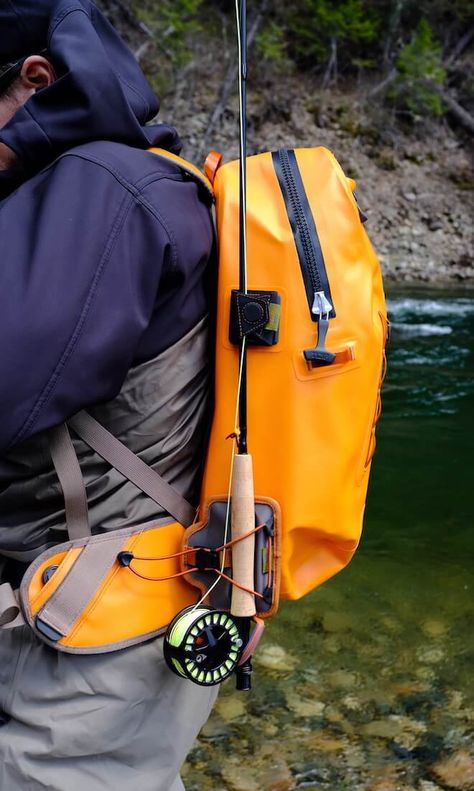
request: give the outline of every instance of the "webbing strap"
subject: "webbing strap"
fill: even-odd
[[[21,614],[18,599],[16,594],[9,583],[0,584],[0,629],[7,628],[13,628],[20,625],[23,625],[25,622]]]
[[[124,542],[123,534],[116,534],[112,532],[86,545],[66,577],[53,593],[38,615],[37,626],[45,625],[60,635],[67,636],[83,611],[116,561]],[[100,551],[96,551],[100,543]]]
[[[150,467],[131,451],[87,412],[82,411],[68,421],[69,426],[95,451],[105,460],[159,505],[177,521],[186,527],[192,524],[195,518],[195,509],[182,496],[179,492]]]
[[[77,456],[66,423],[49,429],[49,443],[51,455],[61,486],[65,502],[66,523],[70,540],[85,538],[91,535],[89,522],[86,490]]]
[[[180,167],[182,171],[183,171],[200,183],[207,191],[211,199],[214,200],[214,193],[212,184],[205,174],[201,171],[193,164],[174,154],[166,150],[157,147],[153,147],[147,150],[156,155],[172,161]]]

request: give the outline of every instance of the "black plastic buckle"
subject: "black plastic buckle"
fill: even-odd
[[[249,345],[273,346],[278,342],[281,310],[281,299],[278,293],[274,291],[267,291],[251,290],[245,293],[232,289],[231,300],[229,337],[231,343],[239,345],[245,336]]]
[[[199,571],[214,570],[220,570],[221,565],[220,554],[219,552],[213,549],[205,548],[197,548],[195,556],[195,566]]]

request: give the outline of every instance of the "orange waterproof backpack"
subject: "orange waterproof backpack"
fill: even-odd
[[[251,440],[256,497],[272,498],[281,514],[281,596],[296,600],[347,565],[359,543],[371,461],[375,447],[375,427],[380,411],[380,387],[383,376],[388,324],[379,262],[367,236],[353,192],[356,183],[346,177],[330,151],[322,147],[266,153],[247,158],[247,198],[248,296],[237,310],[238,273],[236,263],[239,229],[239,162],[221,165],[214,174],[207,168],[215,189],[219,248],[219,267],[216,360],[215,412],[206,464],[202,497],[204,503],[227,491],[229,471],[229,435],[234,429],[239,349],[233,342],[240,331],[248,337],[248,433]]]

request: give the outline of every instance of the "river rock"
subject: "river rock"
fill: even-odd
[[[256,777],[256,772],[250,767],[245,765],[237,759],[228,759],[222,764],[221,774],[229,791],[262,791],[261,787]]]
[[[402,624],[394,617],[390,615],[386,615],[381,618],[381,623],[385,630],[394,633],[399,633],[402,629]]]
[[[353,688],[357,683],[357,674],[345,670],[337,670],[330,673],[325,676],[325,680],[330,686],[345,689]]]
[[[444,637],[448,633],[449,629],[448,625],[444,622],[439,620],[433,619],[428,619],[421,624],[421,628],[426,636],[434,639],[438,639]]]
[[[255,663],[269,670],[281,673],[292,672],[298,663],[298,660],[290,654],[281,646],[274,644],[264,645],[255,655],[254,658]]]
[[[389,719],[384,719],[382,720],[375,720],[372,722],[362,725],[360,730],[365,736],[380,738],[390,740],[397,738],[400,733],[400,728],[399,724]]]
[[[340,639],[334,634],[330,634],[325,640],[324,647],[325,653],[335,654],[339,654],[341,647],[341,643]]]
[[[349,744],[347,748],[344,753],[344,761],[348,768],[356,769],[366,766],[367,762],[367,757],[363,750],[359,745],[353,744]]]
[[[224,725],[220,719],[211,716],[211,718],[206,722],[201,730],[200,734],[200,738],[211,741],[218,739],[222,739],[227,734],[228,728]]]
[[[295,714],[300,717],[317,717],[322,716],[326,705],[321,701],[310,697],[303,697],[292,691],[286,692],[286,700],[288,708]]]
[[[275,758],[271,763],[266,770],[262,772],[259,778],[260,784],[260,791],[263,789],[266,791],[291,791],[294,787],[294,780],[288,765],[284,759],[280,758]]]
[[[416,677],[423,681],[428,682],[434,682],[436,679],[436,673],[432,667],[424,666],[420,666],[415,672]]]
[[[459,690],[451,690],[448,697],[448,707],[451,713],[457,712],[463,708],[464,698],[464,694]]]
[[[431,769],[431,773],[435,779],[451,789],[456,789],[456,791],[471,791],[474,787],[474,757],[466,749],[462,749],[435,764]]]
[[[429,692],[430,686],[426,682],[406,680],[393,684],[392,691],[396,699],[399,697],[405,698],[421,693]]]
[[[279,730],[278,726],[274,723],[269,721],[264,723],[263,728],[263,733],[268,737],[273,737],[277,735],[279,731]]]
[[[398,780],[392,781],[389,780],[385,781],[381,781],[371,785],[368,787],[367,791],[417,791],[414,787],[401,784]]]
[[[244,717],[246,714],[246,709],[243,698],[234,695],[232,696],[221,696],[217,701],[215,705],[215,710],[225,722],[232,722]]]
[[[416,652],[418,660],[423,663],[431,665],[438,664],[445,659],[446,653],[443,648],[439,647],[420,647]]]
[[[357,696],[353,695],[346,695],[341,701],[343,706],[350,711],[359,711],[361,708],[361,701]]]
[[[353,623],[353,618],[345,612],[335,611],[328,611],[323,616],[323,626],[325,631],[331,633],[345,632],[351,630]]]
[[[404,716],[396,715],[391,715],[385,719],[375,720],[362,726],[361,730],[366,736],[379,738],[389,740],[396,740],[399,745],[409,750],[413,749],[417,745],[420,736],[426,732],[426,727],[425,723]]]
[[[346,742],[344,739],[332,737],[322,732],[313,732],[305,742],[306,744],[316,751],[329,754],[334,753],[338,753],[344,751],[347,746]]]

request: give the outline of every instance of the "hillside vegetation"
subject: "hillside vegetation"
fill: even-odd
[[[348,173],[360,180],[359,199],[369,209],[370,229],[387,275],[400,279],[471,281],[474,276],[474,239],[471,220],[474,215],[474,0],[263,0],[249,0],[250,71],[249,76],[249,145],[252,152],[282,146],[326,145],[333,149]],[[233,1],[220,0],[103,0],[98,2],[128,42],[162,101],[161,119],[176,124],[184,141],[184,155],[200,164],[208,148],[217,148],[230,158],[238,155],[235,25]]]

